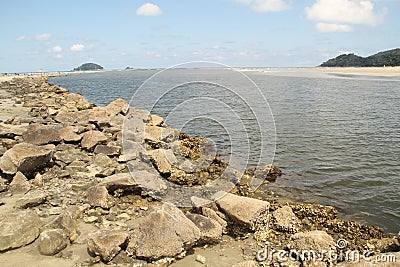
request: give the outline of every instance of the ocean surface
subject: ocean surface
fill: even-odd
[[[137,108],[147,109],[165,118],[170,125],[193,135],[203,135],[213,141],[218,152],[241,168],[259,166],[272,162],[283,170],[283,175],[271,188],[280,198],[337,206],[341,217],[380,226],[390,233],[397,233],[400,229],[400,79],[393,77],[375,77],[325,74],[281,69],[261,69],[241,72],[224,69],[186,69],[167,70],[159,74],[157,70],[131,70],[76,74],[51,79],[49,83],[61,85],[73,92],[82,93],[88,100],[100,106],[106,105],[114,99],[123,98]]]

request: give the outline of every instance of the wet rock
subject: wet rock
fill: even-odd
[[[67,247],[69,243],[69,241],[68,237],[62,229],[53,229],[51,230],[46,230],[41,233],[38,240],[38,248],[40,253],[44,255],[50,256],[54,255],[58,253]]]
[[[63,140],[62,139],[59,132],[60,128],[60,126],[56,125],[49,125],[33,124],[28,127],[28,128],[26,132],[22,135],[24,142],[36,145],[56,144],[59,143]]]
[[[335,243],[332,237],[324,231],[315,230],[315,231],[297,233],[291,236],[288,246],[289,249],[299,251],[312,250],[316,253],[320,253],[323,251],[328,251],[335,248]]]
[[[21,247],[28,244],[32,242],[39,236],[41,224],[38,215],[31,211],[23,211],[14,213],[6,214],[0,214],[0,251],[4,251],[7,250]]]
[[[108,115],[111,116],[115,116],[119,114],[126,115],[127,111],[128,111],[129,105],[125,100],[121,99],[116,99],[106,106],[105,109]]]
[[[272,215],[274,219],[274,225],[277,230],[290,233],[295,233],[298,231],[299,227],[301,224],[301,222],[293,212],[293,210],[288,206],[284,206],[280,208],[279,208],[272,213]]]
[[[200,238],[200,231],[193,222],[186,217],[179,209],[172,205],[164,204],[162,207],[152,212],[141,221],[130,239],[128,247],[126,250],[129,254],[134,255],[138,258],[154,260],[164,257],[174,257],[194,245],[196,241]]]
[[[9,189],[12,194],[24,194],[29,191],[30,187],[30,184],[25,176],[25,175],[20,172],[17,172],[14,177],[12,181],[9,186]]]
[[[217,205],[233,222],[239,224],[239,225],[248,229],[253,229],[255,220],[262,214],[268,212],[270,204],[269,202],[263,201],[256,199],[244,197],[239,196],[223,192],[221,192],[216,194],[219,198],[222,194],[222,197],[216,200]]]
[[[81,145],[82,148],[90,150],[91,149],[95,147],[95,146],[99,144],[107,141],[107,137],[101,132],[99,131],[91,130],[89,131],[84,133],[82,138]]]
[[[69,150],[59,151],[55,152],[53,158],[58,161],[64,162],[65,164],[69,164],[75,161],[85,162],[89,162],[90,159],[88,155],[85,153],[77,149],[67,149]]]
[[[200,232],[200,238],[198,242],[205,244],[216,243],[220,241],[222,237],[223,231],[223,227],[217,221],[201,215],[197,214],[188,214],[187,217],[199,228]]]
[[[82,135],[77,134],[75,128],[71,126],[67,126],[59,130],[60,136],[65,142],[77,142],[81,141],[82,137]]]
[[[115,156],[120,154],[121,152],[121,147],[117,146],[101,145],[97,145],[94,151],[95,154],[99,154],[100,153],[104,154],[108,156]]]
[[[27,194],[17,200],[16,205],[17,208],[24,209],[37,206],[45,202],[46,200],[47,194],[44,192],[40,190],[34,190],[27,193]]]
[[[100,207],[105,209],[109,209],[113,204],[112,198],[111,197],[108,193],[107,187],[103,186],[94,186],[90,188],[89,188],[87,192],[87,203],[91,205],[93,207]]]
[[[5,173],[10,174],[14,174],[19,171],[25,174],[30,174],[47,164],[51,159],[53,151],[55,147],[54,145],[38,146],[31,144],[25,143],[21,143],[16,145],[5,153],[0,160],[0,169]]]
[[[268,164],[258,169],[253,168],[246,171],[245,174],[264,180],[271,182],[275,182],[277,178],[278,177],[282,175],[282,174],[281,170],[277,167],[271,164]]]
[[[398,239],[396,238],[382,238],[380,239],[372,239],[367,242],[367,248],[370,250],[376,251],[380,253],[391,252],[395,252],[400,251],[400,243]]]
[[[120,252],[123,247],[126,247],[126,244],[129,234],[111,230],[102,230],[89,234],[87,242],[88,249],[92,254],[100,256],[104,262],[109,262]]]

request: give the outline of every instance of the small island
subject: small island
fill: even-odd
[[[379,67],[392,66],[390,67],[400,66],[400,48],[390,50],[381,52],[370,56],[364,57],[358,56],[352,53],[350,54],[343,54],[335,58],[329,60],[321,64],[320,67]]]
[[[88,71],[101,70],[105,69],[103,67],[97,64],[93,63],[86,63],[82,64],[82,65],[78,67],[73,69],[73,71]]]

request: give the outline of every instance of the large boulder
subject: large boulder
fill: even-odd
[[[92,254],[100,256],[104,262],[108,262],[112,260],[121,250],[121,248],[126,246],[126,244],[129,234],[111,230],[102,230],[90,234],[88,237],[87,242],[88,249]]]
[[[40,230],[41,225],[40,220],[37,214],[31,211],[22,211],[20,212],[0,215],[0,251],[4,251],[7,250],[21,247],[28,244],[32,242],[39,236]]]
[[[228,193],[222,192],[216,193],[216,202],[218,206],[232,221],[231,223],[237,224],[248,229],[253,229],[255,221],[260,215],[269,211],[270,204],[269,202],[251,198],[239,196]]]
[[[140,222],[131,237],[127,248],[127,252],[132,255],[136,255],[136,257],[148,260],[155,260],[164,257],[174,257],[181,253],[195,244],[200,237],[200,231],[196,225],[184,215],[184,213],[176,207],[165,203],[162,207],[152,212]]]
[[[51,144],[43,146],[38,146],[31,144],[25,143],[21,143],[16,145],[10,149],[1,157],[0,162],[0,168],[4,173],[9,174],[14,174],[19,171],[24,174],[30,174],[41,167],[45,165],[51,160],[52,156],[55,146]]]
[[[55,144],[59,143],[63,140],[62,139],[60,135],[60,126],[56,125],[47,125],[37,124],[33,124],[28,127],[28,128],[26,132],[22,135],[23,139],[26,143],[28,143],[36,145],[44,145],[52,143]]]

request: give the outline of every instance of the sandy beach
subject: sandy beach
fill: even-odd
[[[333,68],[327,67],[318,67],[316,68],[299,68],[299,70],[317,72],[337,74],[363,75],[368,76],[383,76],[387,77],[394,76],[400,76],[400,67],[331,67]]]

